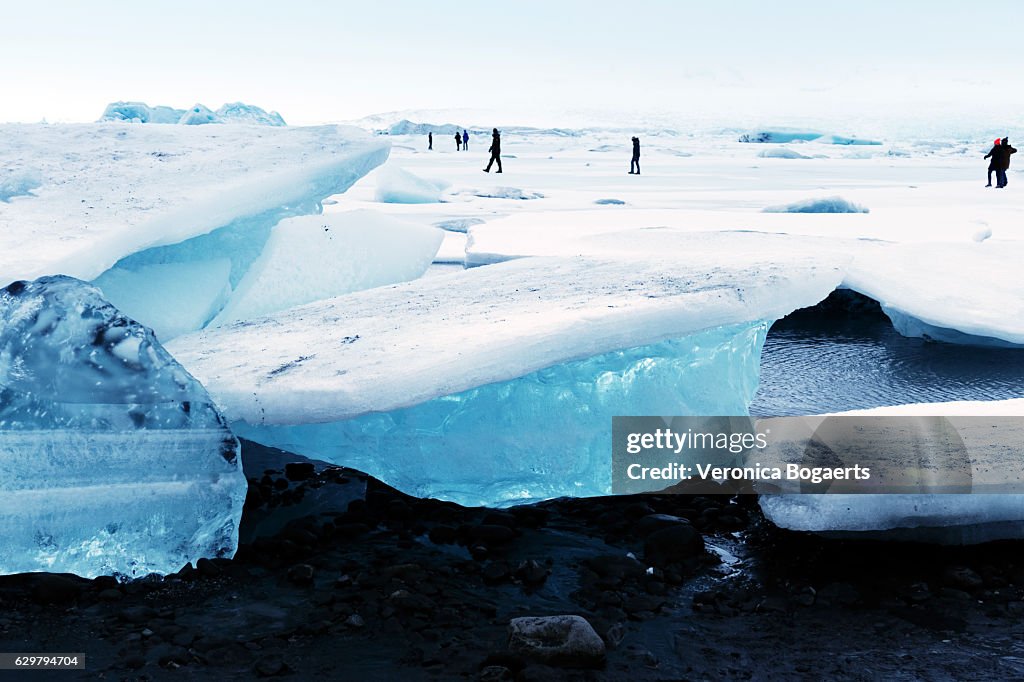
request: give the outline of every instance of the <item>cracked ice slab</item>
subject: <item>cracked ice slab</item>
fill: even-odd
[[[686,248],[714,249],[715,234],[731,234],[735,248],[759,250],[773,234],[776,245],[787,244],[794,250],[846,253],[842,285],[878,300],[900,334],[968,345],[1024,346],[1024,281],[1018,276],[1019,264],[1024,261],[1024,242],[1008,239],[973,240],[979,225],[958,215],[918,217],[885,214],[752,214],[685,211],[623,211],[613,214],[585,211],[535,220],[529,215],[520,215],[470,227],[466,250],[466,265],[482,265],[521,257],[563,255],[614,256],[621,253],[664,253]]]
[[[780,527],[792,530],[817,532],[847,537],[939,542],[945,544],[973,544],[1002,539],[1024,539],[1024,495],[1013,493],[974,493],[970,494],[829,494],[765,495],[760,498],[760,504],[767,518]],[[955,424],[967,421],[957,419],[968,417],[1024,417],[1024,398],[999,401],[964,401],[909,404],[838,413],[842,415],[920,417],[933,418],[940,417]],[[1004,471],[990,462],[973,458],[987,451],[980,448],[970,454],[976,477],[993,482],[992,475],[999,477]],[[986,431],[992,431],[992,426],[976,421],[973,425],[978,442],[986,444]],[[1000,428],[1007,428],[1005,418]],[[965,442],[972,443],[964,434]]]
[[[770,321],[822,299],[839,283],[841,256],[798,251],[766,235],[760,249],[740,250],[731,235],[687,241],[692,248],[672,255],[610,258],[531,258],[360,292],[181,337],[168,347],[207,386],[239,435],[264,444],[358,468],[414,495],[444,498],[464,504],[502,504],[567,495],[584,496],[609,493],[611,416],[623,414],[744,414],[757,388],[760,352]]]
[[[101,123],[95,124],[0,124],[0,167],[35,178],[32,193],[14,197],[0,209],[0,284],[51,274],[65,274],[91,281],[123,257],[154,247],[174,244],[207,233],[245,217],[317,201],[344,190],[387,158],[390,143],[355,128],[336,126],[284,128],[240,126],[152,126]]]
[[[622,349],[637,347],[727,325],[773,320],[823,299],[841,282],[843,254],[795,249],[791,241],[764,234],[757,244],[726,234],[679,241],[677,253],[616,258],[531,258],[355,293],[287,310],[262,318],[179,337],[167,347],[207,388],[232,421],[280,425],[325,422],[406,407],[490,383],[513,379],[543,368]]]

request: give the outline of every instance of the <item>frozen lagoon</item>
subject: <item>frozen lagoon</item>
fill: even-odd
[[[790,143],[806,158],[764,158],[762,145],[736,142],[736,133],[644,135],[643,176],[626,175],[626,132],[510,132],[505,135],[506,173],[484,176],[479,134],[468,152],[425,151],[422,137],[392,137],[389,163],[437,189],[436,202],[391,203],[409,194],[404,173],[356,178],[381,160],[382,141],[365,142],[361,165],[345,160],[351,189],[325,203],[325,224],[366,208],[426,230],[444,228],[447,236],[434,262],[470,265],[505,263],[324,300],[250,320],[242,312],[231,325],[178,339],[169,347],[206,385],[239,431],[259,440],[365,469],[411,492],[493,504],[563,494],[598,494],[606,489],[595,431],[564,428],[573,419],[596,425],[614,413],[745,411],[757,382],[757,359],[766,326],[796,308],[812,305],[841,285],[875,297],[903,333],[959,342],[1019,346],[1022,292],[1012,270],[1023,254],[1016,228],[1021,213],[1008,193],[982,189],[982,152],[964,141],[923,141],[855,147],[811,141]],[[156,221],[127,241],[117,236],[118,256],[141,272],[151,263],[137,255],[154,244],[185,253],[224,245],[214,240],[178,247],[213,227],[166,230],[169,221]],[[543,416],[553,449],[524,453],[501,445]],[[775,208],[838,197],[868,213],[778,213]],[[218,224],[236,225],[237,244],[247,244],[246,205],[219,206]],[[109,267],[100,250],[86,249],[77,260],[57,258],[44,267]],[[12,182],[11,206],[23,211],[43,191],[30,182]],[[242,280],[242,273],[217,290],[206,312],[217,309]],[[600,410],[589,410],[595,389],[611,385]],[[294,266],[305,258],[284,239],[279,245]],[[375,241],[382,260],[395,256],[386,239]],[[306,211],[318,209],[317,191],[305,195]],[[264,241],[278,212],[256,230]],[[424,245],[412,258],[438,245],[422,231]],[[554,470],[546,464],[559,455],[570,467]],[[216,283],[224,278],[212,265],[206,274]]]

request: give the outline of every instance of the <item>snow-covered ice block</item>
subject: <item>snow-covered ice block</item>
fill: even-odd
[[[225,103],[216,112],[217,119],[225,123],[231,123],[273,126],[285,126],[286,124],[282,116],[275,111],[268,112],[260,107],[239,102]]]
[[[822,133],[814,131],[798,129],[780,128],[782,129],[764,130],[743,134],[738,141],[744,143],[786,143],[796,141],[807,141],[814,140],[822,136]]]
[[[342,213],[288,218],[274,227],[261,254],[249,269],[213,324],[219,325],[238,320],[253,318],[295,306],[368,288],[416,279],[429,267],[443,240],[442,230],[394,218],[374,211],[358,210]]]
[[[232,556],[236,548],[238,527],[247,486],[240,464],[238,443],[201,385],[162,348],[150,331],[126,318],[103,299],[96,288],[68,277],[49,277],[30,282],[15,282],[0,291],[0,525],[0,574],[33,571],[71,572],[88,577],[104,574],[138,575],[172,572],[202,557]]]
[[[383,203],[416,204],[421,203],[435,203],[440,201],[441,193],[448,184],[419,177],[405,170],[393,165],[385,165],[377,173],[376,201]]]
[[[765,495],[760,498],[760,505],[767,518],[778,526],[792,530],[817,532],[845,537],[924,541],[958,544],[970,544],[1002,539],[1024,539],[1024,494],[1006,493],[975,493],[971,494],[829,494]],[[902,405],[841,413],[845,415],[945,417],[956,423],[956,417],[1024,417],[1024,399],[999,401],[969,401]],[[977,453],[969,450],[974,465],[984,471],[985,463],[973,461]],[[989,431],[987,424],[977,422],[971,427]],[[1002,469],[995,466],[992,474],[999,476]]]
[[[765,149],[758,153],[758,157],[763,158],[792,159],[808,159],[813,158],[790,149],[782,148],[773,148],[771,149]]]
[[[682,414],[744,411],[757,382],[759,352],[767,322],[823,299],[840,281],[841,269],[821,256],[783,250],[770,254],[729,248],[725,237],[717,249],[692,252],[685,257],[532,258],[356,293],[287,310],[262,318],[180,337],[169,344],[170,351],[205,384],[239,432],[260,442],[289,447],[303,455],[354,465],[418,495],[440,495],[466,503],[498,503],[545,496],[597,494],[608,491],[611,415],[641,414],[670,405]]]
[[[830,134],[819,137],[815,141],[823,144],[844,145],[856,145],[877,146],[883,143],[877,140],[855,137],[857,136],[849,136]]]
[[[178,123],[182,125],[200,125],[222,123],[223,121],[214,112],[204,105],[196,103],[192,108],[185,111]]]
[[[838,196],[824,197],[807,199],[783,205],[766,207],[763,211],[769,213],[869,213],[869,209]]]
[[[23,168],[39,179],[33,196],[15,199],[0,212],[0,283],[58,273],[92,281],[112,267],[136,272],[143,266],[162,264],[182,265],[224,256],[232,261],[231,283],[235,286],[260,253],[273,225],[286,216],[319,212],[321,199],[342,192],[388,157],[389,143],[357,129],[332,126],[302,128],[235,126],[130,126],[109,123],[70,125],[0,125],[0,167]],[[209,300],[222,293],[218,282],[201,296]],[[140,323],[156,324],[158,320],[140,318]]]
[[[230,282],[231,260],[224,257],[197,261],[143,265],[133,269],[117,268],[109,270],[94,281],[94,285],[100,288],[105,298],[126,315],[136,320],[145,320],[163,343],[179,335],[202,328],[224,307],[232,290]]]
[[[959,243],[866,245],[857,254],[844,277],[844,286],[878,300],[898,331],[905,335],[970,345],[1024,346],[1024,282],[1019,275],[1019,264],[1024,261],[1024,243],[987,240],[980,243],[970,241]]]
[[[174,124],[178,123],[186,112],[182,109],[177,109],[166,106],[159,106],[151,107],[141,102],[129,102],[119,101],[107,105],[99,121],[122,121],[143,123]]]

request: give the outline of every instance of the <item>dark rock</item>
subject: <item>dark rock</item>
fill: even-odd
[[[531,560],[521,561],[514,571],[514,576],[527,586],[539,586],[545,582],[550,572],[548,568],[535,560]]]
[[[304,481],[315,476],[315,465],[311,462],[291,462],[286,464],[284,472],[287,479],[291,481]]]
[[[187,664],[190,660],[190,655],[185,648],[168,643],[162,643],[154,646],[149,652],[149,659],[161,666],[167,666],[172,663],[179,665]]]
[[[485,584],[494,585],[504,582],[509,579],[510,573],[508,564],[503,561],[493,561],[486,564],[483,568],[481,574]]]
[[[619,555],[602,555],[586,559],[584,564],[602,578],[610,578],[617,582],[623,579],[636,579],[642,577],[645,573],[646,567],[640,562],[631,556]]]
[[[283,675],[288,671],[288,667],[280,656],[274,655],[269,655],[260,658],[255,664],[253,669],[256,674],[261,677],[269,677]]]
[[[502,666],[493,665],[484,667],[480,671],[478,679],[481,682],[510,682],[516,678],[509,668]]]
[[[944,581],[951,587],[963,590],[968,592],[983,587],[984,581],[980,575],[968,567],[958,566],[951,566],[946,569],[943,574]]]
[[[115,602],[119,601],[124,597],[120,590],[114,588],[112,589],[106,589],[100,592],[97,596],[101,601],[108,602]]]
[[[431,541],[436,544],[451,544],[455,542],[457,536],[457,532],[455,528],[448,526],[439,525],[430,530],[428,536]]]
[[[634,530],[637,536],[642,539],[646,538],[653,532],[676,525],[691,525],[687,519],[676,516],[661,514],[650,514],[639,519],[634,526]]]
[[[509,625],[509,650],[532,660],[551,665],[588,668],[603,666],[605,658],[605,643],[586,620],[578,615],[563,615],[558,616],[514,618]]]
[[[134,605],[123,608],[119,613],[120,619],[128,623],[139,624],[149,621],[157,617],[157,613],[153,608],[143,605]]]
[[[36,578],[32,590],[32,597],[35,602],[41,604],[65,604],[76,600],[81,595],[84,580],[68,574],[39,574]]]
[[[294,584],[304,586],[312,584],[315,572],[313,567],[308,564],[298,564],[291,567],[288,571],[288,580]]]
[[[498,511],[491,511],[485,515],[481,523],[484,525],[498,525],[505,526],[509,528],[515,528],[519,525],[515,515],[508,512]]]
[[[200,558],[196,563],[196,569],[199,574],[205,577],[216,577],[222,574],[222,568],[208,558]]]
[[[474,541],[488,545],[507,543],[515,537],[515,531],[505,525],[487,524],[483,524],[474,526],[469,529],[469,537]]]
[[[705,550],[704,540],[700,533],[688,524],[675,524],[654,531],[647,536],[644,547],[644,556],[647,563],[653,566],[662,567],[672,564],[682,563],[699,557]]]

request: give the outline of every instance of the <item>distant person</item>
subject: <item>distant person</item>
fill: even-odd
[[[462,149],[461,148],[461,144],[462,140],[461,135],[458,131],[454,135],[457,147],[457,151]]]
[[[992,174],[996,169],[996,155],[1002,139],[998,138],[993,142],[993,147],[988,154],[984,155],[984,159],[991,159],[988,169],[987,179],[987,183],[986,187],[992,187]]]
[[[500,134],[497,128],[494,128],[492,134],[492,143],[489,149],[491,156],[489,161],[484,171],[489,173],[493,163],[497,162],[497,169],[496,173],[502,173],[502,166],[500,156]]]
[[[432,132],[428,132],[428,150],[432,150],[433,139],[432,136]]]
[[[992,163],[995,167],[997,182],[996,188],[1003,188],[1007,186],[1008,182],[1006,172],[1009,168],[1011,155],[1018,150],[1009,145],[1008,138],[1003,137],[999,146],[995,147],[992,153]]]
[[[629,174],[640,174],[640,166],[639,162],[640,156],[640,142],[638,137],[634,136],[632,138],[632,156]]]
[[[462,133],[463,150],[468,150],[468,142],[469,138],[468,131],[464,129]]]

